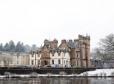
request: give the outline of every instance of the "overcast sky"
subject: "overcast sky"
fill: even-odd
[[[55,38],[59,40],[59,41],[62,39],[73,39],[77,38],[78,34],[86,35],[87,34],[91,36],[91,45],[93,49],[97,44],[99,41],[99,39],[103,38],[107,35],[114,32],[114,0],[0,0],[0,42],[4,43],[9,41],[10,40],[14,40],[15,42],[20,41],[25,42],[23,43],[31,45],[33,44],[37,44],[39,47],[45,38],[46,38],[51,40]]]

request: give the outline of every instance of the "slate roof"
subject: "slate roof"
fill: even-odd
[[[68,45],[69,48],[77,48],[78,46],[78,42],[74,42],[71,40],[69,40]]]

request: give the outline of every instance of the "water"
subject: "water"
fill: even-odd
[[[10,79],[4,78],[6,79],[0,79],[0,84],[114,84],[114,79],[113,78],[111,79],[112,78],[103,79],[99,78],[101,79],[89,78],[90,79],[84,78],[8,78]]]

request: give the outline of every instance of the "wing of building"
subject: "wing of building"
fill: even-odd
[[[29,59],[30,61],[29,57],[29,54],[25,53],[21,53],[17,52],[19,53],[15,52],[0,52],[0,67],[15,67],[20,66],[18,67],[27,66],[29,65]]]

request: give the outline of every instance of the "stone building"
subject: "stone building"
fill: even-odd
[[[29,61],[29,65],[35,67],[40,67],[41,65],[41,51],[39,50],[35,51],[31,51],[29,56],[30,60]]]
[[[44,40],[44,44],[42,48],[41,46],[41,66],[45,66],[50,65],[50,42],[48,40]]]
[[[21,66],[25,66],[29,65],[29,54],[25,53],[21,53],[11,52],[0,52],[0,67],[14,67]]]
[[[70,67],[70,56],[69,51],[57,49],[56,50],[52,50],[50,53],[50,59],[51,57],[50,62],[51,67]]]
[[[38,52],[35,52],[30,55],[33,56],[33,57],[34,58],[30,57],[30,65],[33,65],[38,66],[38,62],[36,62],[36,60],[38,61],[39,59],[40,66],[45,67],[45,66],[56,67],[89,67],[90,65],[90,37],[88,36],[84,36],[80,35],[79,34],[78,39],[70,40],[64,40],[66,39],[61,40],[60,46],[59,44],[58,46],[58,42],[55,38],[53,41],[45,40],[44,41],[44,45],[40,48],[40,52],[36,53]],[[40,58],[37,58],[37,54],[41,55],[38,57]],[[35,57],[36,55],[36,59]]]
[[[71,60],[71,65],[74,67],[89,67],[90,65],[90,37],[89,36],[85,36],[85,37],[81,35],[79,35],[77,40],[76,38],[74,41],[69,41],[68,44],[69,42],[70,54],[71,59],[70,62]]]
[[[8,53],[0,52],[0,67],[7,67],[12,66],[13,62],[11,55]]]
[[[52,42],[51,40],[50,51],[50,63],[51,67],[69,67],[70,65],[70,57],[68,49],[67,51],[67,46],[65,46],[66,42],[66,40],[62,40],[60,45],[58,47],[58,42],[55,38]]]

